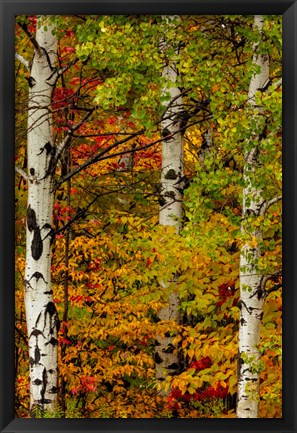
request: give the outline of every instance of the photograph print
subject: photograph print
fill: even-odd
[[[15,415],[20,418],[282,418],[282,15],[17,15],[15,21],[15,398]]]

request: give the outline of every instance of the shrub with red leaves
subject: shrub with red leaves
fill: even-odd
[[[210,357],[206,356],[208,357],[204,357],[197,361],[192,362],[189,366],[189,368],[193,368],[197,370],[198,371],[200,371],[206,368],[210,368],[212,364]]]
[[[221,399],[225,398],[228,394],[229,389],[228,385],[224,387],[220,382],[215,387],[211,386],[204,388],[197,389],[193,395],[186,391],[183,395],[179,388],[173,388],[170,393],[167,400],[167,405],[168,409],[173,410],[179,410],[181,402],[188,402],[188,403],[192,401],[197,402],[201,402],[205,400],[215,399],[216,398]],[[192,362],[189,366],[189,368],[193,368],[199,371],[204,370],[202,369],[210,368],[212,364],[212,360],[208,356],[202,358],[197,361]]]

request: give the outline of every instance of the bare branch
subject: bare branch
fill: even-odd
[[[23,67],[24,65],[29,72],[30,70],[30,62],[26,59],[20,54],[17,51],[15,54],[16,61],[17,60],[23,64]]]
[[[17,166],[15,166],[15,171],[22,176],[22,177],[28,181],[30,180],[30,176],[28,176],[28,175],[24,170]]]
[[[139,135],[143,134],[145,130],[141,130],[137,132],[132,134],[128,137],[123,139],[123,140],[118,141],[107,148],[103,150],[99,154],[94,156],[65,176],[57,182],[57,186],[62,184],[63,183],[67,180],[71,178],[76,174],[85,169],[89,166],[101,160],[102,160],[120,155],[124,153],[130,153],[135,151],[133,150],[126,150],[123,152],[106,156],[102,156],[109,152],[113,149],[117,147],[121,144],[123,144],[129,141]],[[144,146],[143,148],[149,147],[156,143],[153,143],[148,146]]]
[[[76,58],[69,63],[69,64],[62,68],[58,71],[58,77],[59,77],[68,70],[68,69],[79,61],[79,58]]]
[[[265,291],[265,298],[271,293],[278,290],[278,289],[282,287],[282,283],[278,283],[280,284],[277,284],[273,286],[269,289]]]
[[[27,24],[24,23],[20,24],[20,25],[23,30],[28,37],[35,49],[36,50],[40,53],[41,52],[41,48],[35,37],[30,31],[28,28]]]
[[[95,196],[84,208],[78,211],[77,212],[71,220],[70,220],[57,230],[55,231],[55,235],[61,233],[63,233],[68,227],[72,225],[72,223],[79,220],[83,217],[85,217],[85,215],[88,210],[99,198],[113,194],[116,194],[126,189],[127,185],[125,184],[115,189],[109,190],[106,192],[97,193],[91,192],[96,195]],[[129,185],[129,187],[132,187],[140,183],[140,181],[136,181]]]
[[[280,78],[275,84],[276,89],[280,87],[281,85],[282,87],[282,78]]]
[[[28,346],[28,342],[25,336],[21,330],[16,326],[15,325],[15,330],[19,335],[21,339],[22,339],[26,346]]]
[[[131,132],[112,132],[108,133],[104,133],[88,134],[73,134],[72,137],[75,138],[87,138],[102,137],[121,136],[127,136],[131,135]]]
[[[261,277],[260,286],[260,290],[264,293],[266,293],[265,297],[266,296],[270,293],[270,289],[268,290],[265,289],[266,285],[268,281],[274,278],[282,276],[280,272],[274,272],[276,273],[266,275]],[[276,288],[275,290],[277,290]],[[280,285],[281,287],[281,284]]]
[[[126,138],[117,142],[105,149],[99,154],[94,156],[59,180],[56,185],[58,186],[60,185],[81,171],[93,164],[100,161],[130,153],[134,153],[138,151],[148,149],[156,144],[161,143],[164,139],[163,137],[140,147],[121,151],[113,154],[109,154],[110,151],[122,144],[129,141],[137,136],[142,135],[145,131],[144,129],[140,130]],[[200,121],[194,122],[190,124],[185,128],[180,129],[175,131],[171,134],[166,137],[164,138],[170,138],[176,134],[184,130],[205,120],[204,118]],[[208,118],[212,118],[211,116]]]
[[[55,162],[52,168],[54,169],[57,162],[60,158],[61,157],[63,152],[67,149],[67,146],[70,141],[72,137],[73,132],[75,132],[80,126],[84,124],[84,123],[91,115],[96,108],[94,106],[94,108],[87,112],[83,118],[73,126],[68,131],[66,136],[62,142],[57,147],[58,151],[56,156],[55,158]]]
[[[261,208],[259,215],[264,216],[267,211],[269,208],[271,206],[277,202],[281,200],[282,200],[282,196],[277,196],[267,202],[264,202]]]

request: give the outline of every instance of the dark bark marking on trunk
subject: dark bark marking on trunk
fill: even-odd
[[[44,294],[49,295],[53,294],[53,290],[49,290],[51,291],[45,291]]]
[[[58,345],[58,340],[56,338],[52,337],[49,342],[45,343],[45,345],[52,344],[54,346]]]
[[[156,364],[160,364],[164,361],[163,360],[158,353],[155,353],[154,360]]]
[[[47,159],[49,156],[49,160],[47,169],[46,173],[44,177],[45,178],[51,173],[54,166],[56,162],[55,158],[56,154],[56,149],[54,145],[53,146],[50,142],[46,142],[44,146],[40,148],[40,151],[38,155],[41,155],[45,150]]]
[[[55,231],[53,227],[51,227],[51,225],[47,223],[41,228],[41,230],[43,229],[47,229],[48,231],[48,232],[44,238],[42,239],[43,241],[48,237],[50,237],[50,244],[51,246],[55,238]]]
[[[30,287],[33,291],[33,288],[30,283],[29,280],[25,279],[24,278],[24,282],[25,290],[29,290]]]
[[[31,175],[34,176],[35,172],[35,169],[34,168],[30,168],[30,170],[29,170]]]
[[[58,388],[54,386],[49,390],[49,393],[54,393],[52,394],[57,393],[58,393]]]
[[[166,201],[163,196],[160,195],[158,198],[158,202],[161,207],[165,206],[166,202]]]
[[[260,314],[257,314],[255,315],[258,320],[261,321],[262,321],[263,316],[263,312],[260,312]]]
[[[167,173],[165,175],[165,179],[170,180],[176,180],[178,176],[177,175],[174,169],[169,169]]]
[[[157,183],[156,182],[155,187],[156,193],[159,205],[162,207],[166,204],[166,201],[162,194],[164,187],[161,182]]]
[[[247,209],[246,210],[244,216],[244,217],[255,216],[257,215],[255,211],[255,210],[249,208]]]
[[[56,308],[54,303],[53,302],[49,302],[46,306],[45,314],[49,314],[51,318],[56,312]]]
[[[49,319],[50,330],[50,334],[53,334],[55,329],[56,329],[58,333],[60,327],[60,323],[55,305],[53,302],[49,302],[46,306],[44,317],[44,330],[45,328],[47,323],[47,319]]]
[[[34,77],[30,76],[31,77],[25,77],[25,78],[28,82],[30,88],[32,88],[36,85],[36,81]]]
[[[181,176],[183,177],[179,177],[178,181],[174,184],[175,189],[181,194],[183,195],[184,191],[188,188],[189,188],[190,184],[191,184],[191,180],[186,176]]]
[[[31,332],[30,337],[32,336],[36,337],[36,344],[37,342],[37,338],[40,336],[38,335],[42,335],[44,338],[44,334],[42,333],[43,332],[37,329],[35,329]]]
[[[190,120],[191,114],[186,110],[182,110],[177,113],[176,114],[174,118],[174,123],[177,125],[178,129],[184,130],[186,128],[189,118]]]
[[[254,308],[248,307],[244,301],[242,300],[240,300],[238,304],[239,309],[241,310],[243,306],[244,308],[245,306],[246,311],[251,315]]]
[[[29,364],[30,362],[31,368],[34,364],[35,365],[39,364],[40,358],[41,360],[41,355],[39,347],[36,344],[34,351],[34,358],[30,357]]]
[[[42,384],[42,381],[40,379],[36,379],[32,382],[33,384],[38,386]]]
[[[45,56],[49,67],[51,71],[57,71],[55,70],[57,69],[52,66],[48,51],[47,50],[45,47],[40,47],[41,49],[41,54]],[[51,78],[46,79],[48,80]]]
[[[38,403],[42,404],[42,405],[51,403],[52,400],[49,399],[45,399],[45,394],[48,382],[47,377],[48,377],[47,374],[46,368],[44,368],[42,375],[42,387],[40,392],[41,398],[42,399],[38,400]]]
[[[49,223],[45,223],[41,229],[49,229],[50,230],[52,228],[50,224]]]
[[[41,352],[38,346],[36,344],[34,352],[35,360],[34,359],[35,364],[38,364],[41,358]]]
[[[43,243],[41,237],[40,230],[38,226],[36,226],[34,230],[33,241],[32,239],[31,247],[31,251],[33,259],[37,261],[38,260],[39,260],[42,254],[43,250]]]
[[[165,347],[162,351],[165,353],[173,353],[175,349],[175,348],[172,343],[169,343],[166,348]]]
[[[56,162],[55,154],[56,156],[56,151],[55,147],[53,147],[51,152],[47,171],[46,176],[50,174],[53,170],[55,166],[57,161]]]
[[[37,226],[36,214],[34,210],[34,209],[31,208],[30,203],[27,209],[27,225],[30,232],[32,232]]]
[[[257,299],[260,300],[265,297],[265,293],[261,286],[261,282],[260,284],[255,291],[251,294],[249,298],[251,299],[252,298],[255,296],[257,296]]]
[[[168,191],[163,195],[166,197],[168,197],[174,200],[175,200],[175,192],[173,191]]]
[[[155,184],[155,189],[157,193],[161,193],[162,192],[164,188],[161,182],[159,182]]]
[[[176,370],[179,368],[178,364],[177,363],[173,363],[169,365],[168,364],[167,369]]]
[[[50,142],[47,142],[44,146],[40,148],[40,152],[37,154],[38,156],[42,154],[45,150],[46,153],[46,156],[51,155],[53,152],[54,154],[54,148]]]
[[[48,284],[45,280],[42,274],[43,273],[41,273],[37,271],[31,276],[31,277],[29,281],[31,281],[32,278],[35,278],[37,282],[41,279],[43,280],[45,284]]]
[[[171,141],[175,139],[171,136],[172,132],[168,129],[170,128],[164,128],[162,131],[162,137],[164,141]]]
[[[35,324],[35,328],[39,322],[39,321],[41,317],[41,312],[40,312],[37,318]]]
[[[241,367],[244,363],[244,361],[239,355],[238,362],[239,367]]]

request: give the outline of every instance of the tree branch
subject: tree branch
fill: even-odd
[[[275,84],[276,89],[280,87],[282,84],[282,78],[280,78]]]
[[[15,326],[15,330],[19,335],[25,344],[27,346],[28,346],[28,342],[25,336],[21,331],[21,330],[16,327],[18,326]]]
[[[17,166],[15,166],[15,171],[22,176],[22,177],[28,181],[30,180],[30,176],[28,176],[28,175],[24,170]]]
[[[280,272],[275,272],[274,274],[270,274],[265,276],[263,275],[260,282],[260,289],[265,295],[266,296],[270,293],[270,289],[266,290],[265,288],[268,281],[276,277],[281,276]],[[278,288],[283,285],[281,284],[280,284]],[[274,287],[276,287],[275,285]],[[275,290],[277,290],[276,288]],[[273,291],[272,289],[271,291]]]
[[[264,202],[262,206],[259,214],[260,216],[264,216],[267,211],[269,208],[271,206],[277,202],[281,200],[282,200],[282,196],[277,196],[267,202]]]
[[[79,61],[79,58],[76,58],[69,63],[69,64],[62,68],[57,72],[59,78],[63,73],[64,73],[72,66]]]
[[[15,54],[16,61],[17,60],[24,65],[29,72],[30,72],[30,62],[26,59],[20,54],[17,51]]]
[[[77,212],[70,220],[57,230],[55,231],[55,235],[64,232],[68,227],[72,225],[72,223],[78,220],[82,217],[84,217],[88,209],[100,198],[104,196],[114,194],[119,192],[125,189],[127,185],[123,185],[115,190],[110,191],[101,193],[99,194],[95,194],[95,198],[88,203],[84,208],[78,211]],[[136,184],[140,182],[133,182],[132,186]]]
[[[30,31],[28,28],[27,24],[23,23],[19,25],[28,37],[35,49],[39,53],[41,52],[41,48],[35,37]]]
[[[91,158],[84,163],[66,175],[56,183],[56,187],[60,185],[81,171],[85,169],[89,166],[95,163],[100,161],[130,153],[134,153],[138,151],[147,149],[151,147],[156,144],[160,143],[164,140],[164,137],[137,148],[131,149],[126,150],[109,155],[103,156],[119,145],[124,143],[144,133],[146,131],[143,129],[122,140],[117,142],[105,149],[99,154]],[[166,137],[165,138],[170,138],[179,132],[184,131],[189,127],[198,124],[207,119],[203,119],[200,121],[194,122],[190,124],[185,128],[180,129],[175,131],[171,134]],[[208,117],[212,119],[212,116]]]
[[[269,289],[265,291],[265,297],[266,299],[268,295],[273,292],[278,290],[281,286],[282,288],[282,283],[280,283],[275,285]]]
[[[132,150],[126,150],[122,152],[104,157],[102,156],[109,152],[116,147],[129,141],[139,135],[143,134],[145,130],[141,130],[137,132],[132,134],[128,137],[123,139],[123,140],[118,141],[102,151],[102,152],[86,161],[86,162],[75,169],[71,172],[69,173],[57,182],[57,186],[60,185],[84,169],[93,164],[101,160],[113,157],[120,155],[124,153],[130,153],[135,151],[134,149]],[[148,146],[151,146],[156,143],[153,143]]]
[[[72,127],[68,131],[66,136],[62,143],[57,146],[57,153],[54,159],[54,160],[48,169],[46,174],[45,177],[53,173],[56,167],[58,161],[61,157],[63,153],[67,148],[67,146],[70,141],[72,137],[73,132],[77,130],[91,115],[96,108],[95,107],[90,111],[88,111],[86,115],[78,122]]]

